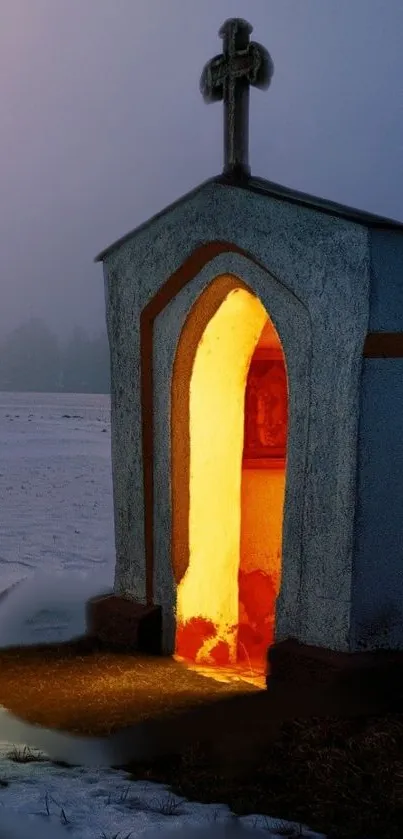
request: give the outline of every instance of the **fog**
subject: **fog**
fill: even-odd
[[[222,50],[217,31],[227,16],[245,16],[254,26],[253,38],[267,46],[276,69],[269,91],[251,93],[250,157],[253,174],[314,194],[403,221],[403,53],[401,47],[403,5],[399,0],[194,0],[1,0],[0,7],[0,224],[1,284],[0,335],[30,318],[41,318],[62,337],[78,325],[95,334],[105,324],[102,267],[92,262],[98,252],[199,183],[222,170],[222,105],[205,105],[199,92],[199,77],[206,61]]]

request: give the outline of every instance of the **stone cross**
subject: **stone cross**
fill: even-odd
[[[270,56],[266,49],[257,43],[248,41],[253,28],[246,20],[238,18],[227,19],[219,31],[219,35],[223,40],[223,53],[210,60],[204,67],[200,82],[200,88],[205,101],[209,103],[224,100],[224,174],[250,176],[248,140],[249,100],[249,89],[251,85],[263,89],[268,89],[274,70],[274,66]]]

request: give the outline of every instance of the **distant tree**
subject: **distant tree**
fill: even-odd
[[[88,392],[90,389],[90,384],[88,380],[88,346],[89,340],[83,328],[76,326],[73,331],[71,336],[64,346],[62,356],[62,382],[63,390],[69,392]]]
[[[57,338],[44,322],[37,318],[33,318],[18,327],[8,336],[4,339],[0,347],[0,386],[3,390],[32,391],[48,392],[57,389],[60,372],[60,346]]]
[[[90,337],[82,327],[75,327],[69,339],[60,346],[58,339],[41,319],[32,319],[17,328],[0,342],[0,390],[17,391],[110,393],[109,350],[106,330],[94,338]]]
[[[89,349],[90,351],[90,362],[91,374],[92,392],[97,393],[110,393],[110,368],[109,345],[107,335],[103,332],[91,341]]]
[[[90,338],[82,327],[75,327],[71,337],[63,349],[62,372],[62,386],[64,391],[77,392],[109,393],[110,389],[109,370],[109,349],[106,331],[95,338]]]

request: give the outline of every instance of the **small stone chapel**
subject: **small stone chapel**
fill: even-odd
[[[274,67],[267,50],[249,38],[253,27],[242,19],[229,19],[219,31],[224,49],[203,70],[200,88],[206,102],[224,102],[224,166],[222,174],[208,180],[102,252],[96,259],[103,263],[111,369],[111,414],[116,553],[115,594],[94,600],[89,621],[94,634],[113,643],[168,655],[209,667],[252,667],[279,679],[322,668],[336,671],[382,660],[374,651],[403,651],[403,224],[291,190],[250,174],[248,156],[248,118],[250,87],[268,88]]]

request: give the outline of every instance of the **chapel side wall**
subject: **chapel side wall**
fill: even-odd
[[[360,418],[358,448],[358,476],[353,573],[353,587],[351,639],[352,649],[403,648],[403,519],[402,515],[403,465],[403,358],[365,358],[362,371],[360,401]],[[371,284],[369,332],[403,332],[403,235],[395,232],[373,231],[371,235]]]
[[[140,310],[137,279],[134,275],[136,263],[134,247],[129,250],[127,259],[121,259],[120,253],[113,253],[105,260],[104,268],[106,317],[110,354],[111,376],[111,443],[116,561],[114,587],[115,593],[129,595],[140,602],[146,602],[145,548],[144,533],[143,459],[142,454],[140,380]]]

